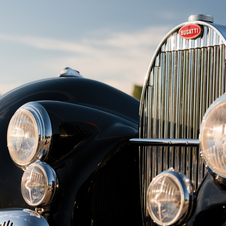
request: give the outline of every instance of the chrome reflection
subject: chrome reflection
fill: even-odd
[[[9,209],[5,210],[1,210],[0,213],[0,225],[14,226],[18,225],[29,226],[41,226],[39,225],[45,226],[49,226],[48,221],[47,223],[46,219],[36,212],[28,209]]]

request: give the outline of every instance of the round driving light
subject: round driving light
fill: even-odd
[[[27,204],[31,206],[45,206],[49,204],[52,200],[58,188],[58,180],[55,172],[48,164],[38,161],[38,162],[31,164],[25,171],[22,177],[21,185],[21,189],[22,195]]]
[[[190,215],[193,205],[193,188],[191,183],[189,179],[184,175],[174,171],[175,170],[171,169],[163,172],[154,178],[149,186],[147,193],[147,207],[150,215],[155,222],[160,225],[169,225],[173,224],[187,220]]]
[[[43,159],[47,156],[50,144],[51,137],[52,133],[51,123],[48,114],[45,109],[41,104],[35,102],[31,102],[24,105],[18,109],[11,119],[8,127],[7,136],[7,143],[10,155],[14,162],[19,166],[24,169],[31,163],[35,162],[36,160]]]
[[[226,179],[226,95],[224,94],[213,103],[209,108],[205,114],[202,122],[200,132],[200,136],[201,152],[204,159],[210,170],[222,177]]]

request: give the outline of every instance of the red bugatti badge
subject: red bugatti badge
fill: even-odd
[[[193,39],[197,37],[201,34],[202,30],[200,26],[195,24],[188,24],[190,25],[186,25],[182,27],[179,31],[179,34],[182,38],[187,39]]]

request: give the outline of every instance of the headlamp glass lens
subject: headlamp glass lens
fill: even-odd
[[[22,109],[18,111],[17,111],[12,118],[9,124],[7,136],[7,140],[9,152],[13,160],[18,164],[23,165],[30,161],[33,157],[36,151],[38,144],[39,138],[38,133],[38,129],[36,121],[33,115],[28,110]]]
[[[26,170],[23,175],[21,185],[21,189],[24,199],[28,204],[32,206],[36,206],[40,204],[42,201],[46,193],[47,189],[47,180],[46,175],[42,169],[42,168],[37,165],[30,165]]]
[[[202,123],[200,137],[201,148],[202,150],[203,156],[210,169],[219,175],[225,178],[226,176],[226,101],[221,102],[219,97],[218,101],[218,104],[214,104],[205,115]]]
[[[22,177],[21,185],[21,189],[22,195],[27,204],[31,206],[46,206],[50,204],[53,200],[56,193],[59,185],[58,181],[57,176],[53,168],[46,163],[38,161],[36,161],[36,162],[28,166],[25,171]]]
[[[150,215],[154,221],[161,225],[169,225],[175,223],[178,219],[180,217],[178,217],[181,213],[181,209],[183,205],[182,200],[184,199],[184,195],[181,186],[177,180],[172,176],[168,174],[164,174],[156,177],[151,183],[148,189],[147,194],[147,202],[148,210]]]

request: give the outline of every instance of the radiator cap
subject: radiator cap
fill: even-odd
[[[200,15],[191,15],[188,19],[188,21],[203,21],[211,23],[213,23],[214,19],[212,16],[208,15],[198,14]]]

